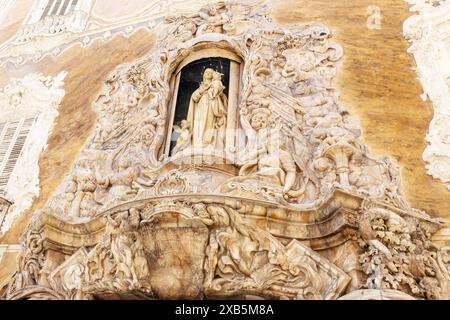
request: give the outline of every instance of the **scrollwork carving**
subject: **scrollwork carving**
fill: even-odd
[[[24,243],[24,247],[18,258],[18,270],[13,275],[7,290],[6,297],[8,298],[14,295],[14,293],[28,287],[40,285],[41,273],[43,267],[46,259],[42,234],[37,231],[30,230],[26,235]]]
[[[155,184],[154,189],[155,195],[159,196],[168,195],[181,194],[185,194],[191,191],[191,186],[187,179],[183,176],[181,172],[175,170],[170,172],[165,175],[161,176]]]
[[[268,233],[245,222],[235,210],[226,206],[195,204],[193,208],[195,215],[211,228],[205,263],[206,275],[204,285],[207,293],[223,296],[235,294],[256,294],[268,298],[293,299],[334,299],[350,280],[336,268],[329,266],[330,270],[325,271],[323,262],[314,255],[317,255],[294,240],[286,247]]]
[[[438,262],[443,260],[443,252],[439,251],[430,241],[431,233],[428,229],[427,223],[420,223],[416,220],[400,217],[397,213],[381,208],[372,208],[363,212],[359,219],[359,223],[362,240],[361,244],[363,251],[360,257],[360,263],[367,277],[367,281],[362,288],[375,289],[390,289],[403,291],[415,297],[430,299],[444,299],[448,294],[448,271]]]

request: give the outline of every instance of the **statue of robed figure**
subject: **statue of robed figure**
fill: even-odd
[[[190,134],[190,139],[191,145],[195,148],[205,148],[211,146],[218,149],[222,149],[224,145],[227,109],[227,98],[224,92],[225,87],[222,83],[222,74],[210,68],[206,68],[203,74],[203,80],[197,90],[195,90],[190,99],[189,107],[186,122],[184,122],[182,130],[189,130]],[[182,144],[182,141],[177,141],[177,146]]]

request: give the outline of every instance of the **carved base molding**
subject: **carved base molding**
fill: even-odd
[[[104,212],[86,223],[69,223],[51,215],[41,214],[26,234],[25,249],[20,257],[20,269],[14,276],[6,295],[6,299],[104,299],[117,298],[152,299],[244,298],[248,295],[271,299],[362,299],[368,295],[372,298],[409,298],[445,299],[448,294],[448,254],[433,248],[428,236],[439,228],[439,223],[425,216],[401,210],[337,190],[331,202],[324,204],[312,211],[295,211],[265,203],[217,196],[207,197],[185,194],[128,202]],[[290,235],[274,236],[272,229],[292,230]],[[399,290],[396,295],[373,293],[380,289],[389,292]],[[356,291],[359,287],[378,290]],[[316,215],[315,221],[301,221]],[[340,256],[345,250],[345,259]],[[325,253],[332,250],[334,254]]]

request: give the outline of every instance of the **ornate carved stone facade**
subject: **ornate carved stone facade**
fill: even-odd
[[[91,7],[92,1],[84,0],[77,0],[74,6],[74,2],[69,0],[65,1],[40,0],[35,2],[34,6],[30,12],[29,16],[26,22],[22,27],[14,41],[18,43],[26,42],[36,38],[56,35],[63,32],[71,32],[78,33],[84,31],[86,26],[87,21]]]
[[[411,9],[416,14],[407,19],[404,24],[404,35],[411,45],[408,51],[413,54],[417,64],[417,71],[424,90],[422,97],[425,100],[429,99],[432,103],[434,108],[434,116],[430,124],[428,134],[426,138],[428,145],[423,154],[423,158],[427,163],[427,171],[432,177],[446,183],[449,190],[450,188],[450,137],[450,47],[448,37],[450,33],[450,2],[445,0],[436,1],[410,0],[409,3],[413,5]]]
[[[112,18],[104,14],[105,6],[109,6],[109,2],[86,0],[75,0],[76,4],[70,12],[60,15],[53,14],[42,15],[50,2],[56,3],[56,0],[35,0],[31,8],[27,8],[28,14],[16,34],[0,46],[0,65],[5,65],[9,63],[20,65],[30,61],[39,61],[49,56],[55,57],[72,47],[78,45],[85,47],[100,39],[106,42],[117,35],[129,36],[141,29],[152,30],[160,25],[164,21],[164,17],[168,11],[186,12],[185,2],[181,0],[147,0],[141,1],[141,7],[137,13],[127,14],[121,18]],[[212,0],[196,0],[193,4],[198,8]],[[4,7],[5,15],[13,4],[5,2]],[[55,6],[64,4],[59,1]],[[55,8],[50,3],[50,9]],[[139,5],[139,0],[135,2]]]
[[[0,156],[0,193],[8,198],[12,203],[7,215],[0,216],[0,234],[8,229],[16,217],[30,207],[33,199],[39,194],[39,167],[38,163],[41,152],[45,148],[55,120],[58,115],[58,107],[64,96],[63,81],[67,72],[62,72],[55,77],[32,73],[21,79],[12,79],[8,85],[0,89],[0,141],[1,145]]]
[[[206,6],[195,15],[168,17],[157,31],[159,37],[155,49],[136,61],[120,66],[110,74],[93,106],[98,114],[97,126],[61,185],[44,208],[35,212],[24,238],[18,268],[5,293],[5,299],[82,299],[131,298],[142,299],[211,298],[322,299],[375,298],[448,299],[448,253],[433,245],[429,239],[443,224],[422,211],[411,208],[402,194],[399,170],[387,157],[374,158],[360,138],[361,130],[340,103],[332,81],[336,73],[336,64],[343,55],[342,47],[331,41],[332,31],[321,23],[281,26],[271,21],[268,6],[220,2]],[[234,102],[230,93],[226,100],[219,74],[207,75],[191,97],[192,108],[204,108],[213,114],[209,127],[216,129],[206,145],[196,144],[193,136],[199,132],[189,114],[180,131],[176,152],[169,154],[166,147],[170,134],[173,100],[177,93],[177,75],[184,63],[207,56],[238,57],[240,62],[238,97]],[[233,138],[233,143],[216,147],[224,125],[228,131],[224,136]]]

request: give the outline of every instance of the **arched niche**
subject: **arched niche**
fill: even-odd
[[[189,107],[190,98],[194,90],[199,87],[203,73],[206,68],[210,68],[223,74],[222,80],[224,87],[224,93],[227,98],[227,111],[225,127],[224,147],[231,151],[235,147],[236,141],[236,136],[235,132],[239,126],[237,112],[239,93],[242,71],[243,61],[241,57],[231,50],[219,47],[209,43],[205,49],[203,44],[200,49],[192,52],[177,63],[172,74],[170,82],[170,87],[171,95],[168,107],[168,118],[165,144],[162,151],[164,155],[171,157],[179,134],[173,130],[181,127],[181,121],[186,119]]]

